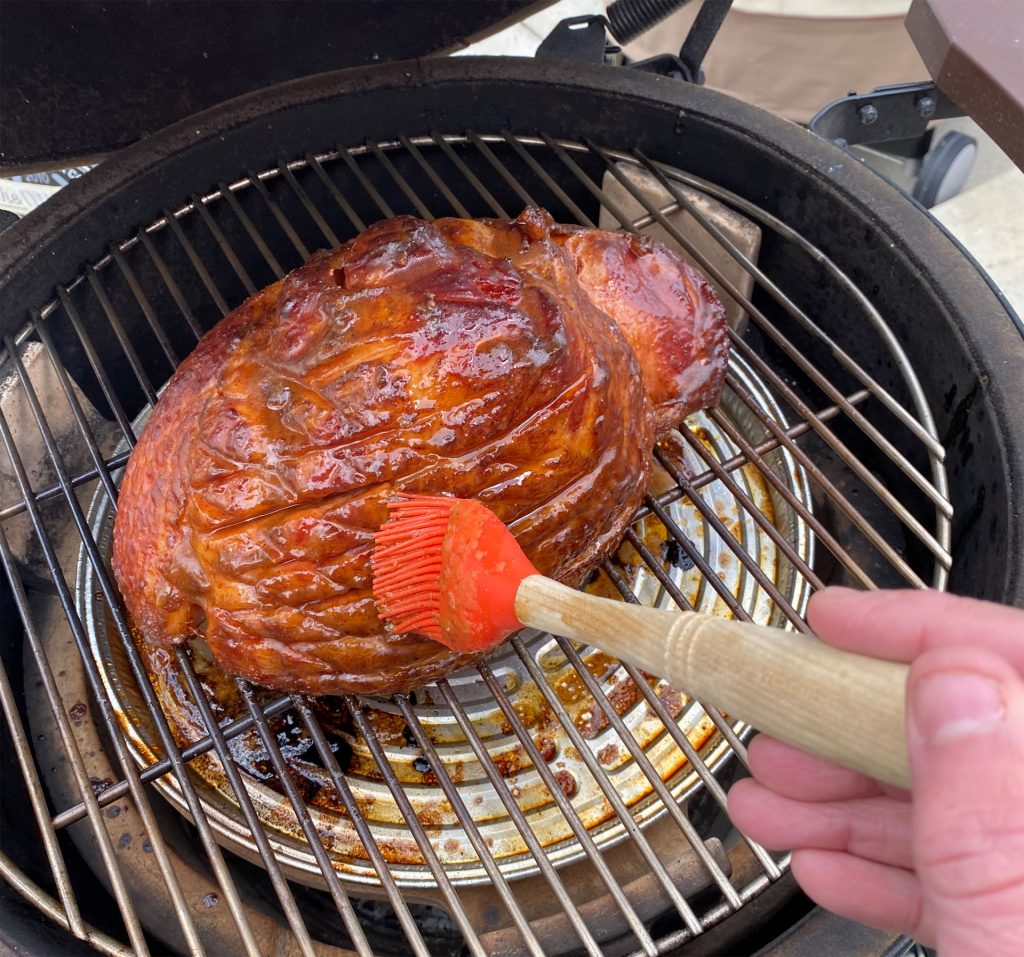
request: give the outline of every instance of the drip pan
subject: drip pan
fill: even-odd
[[[503,645],[486,663],[598,849],[607,849],[629,835],[609,800],[608,786],[619,795],[640,828],[665,815],[667,806],[642,766],[630,754],[564,651],[567,642],[525,631],[513,646]],[[353,700],[373,730],[454,886],[489,883],[488,874],[437,779],[437,771],[419,748],[395,697],[363,697],[354,699],[324,698],[311,702],[356,800],[400,887],[431,888],[437,885],[365,740],[352,720]],[[731,617],[729,595],[757,623],[783,626],[786,618],[690,499],[680,498],[664,506],[672,530],[651,513],[633,523],[634,536],[661,561],[662,573],[695,609]],[[447,687],[460,703],[551,862],[559,867],[578,860],[586,853],[479,671],[469,668],[447,678]],[[403,697],[419,719],[489,851],[507,879],[539,874],[539,865],[494,790],[439,687],[432,685]],[[340,876],[356,885],[379,885],[379,879],[305,728],[288,717],[270,719],[287,765]],[[674,809],[703,785],[700,778],[641,690],[616,659],[587,646],[578,653],[673,799]],[[78,568],[78,604],[94,655],[120,721],[140,767],[164,757],[89,560],[83,555]],[[260,819],[271,830],[273,847],[288,877],[323,888],[324,880],[255,729],[229,741]],[[702,489],[701,498],[789,603],[801,614],[810,595],[805,581],[724,484],[716,479]],[[217,757],[209,753],[191,762],[199,793],[218,839],[241,855],[257,862],[260,855]],[[208,734],[175,656],[165,651],[142,646],[146,664],[179,746],[187,747]],[[730,754],[730,742],[699,704],[660,679],[642,676],[704,763],[714,771]],[[807,565],[812,562],[813,540],[806,523],[765,480],[756,466],[748,463],[731,475]],[[672,598],[627,539],[608,570],[599,570],[585,587],[608,597],[621,597],[612,582],[616,571],[646,606],[675,607]],[[203,642],[195,640],[187,652],[221,723],[245,718],[246,710],[235,683],[213,665]],[[711,416],[697,412],[685,425],[719,463],[741,451]],[[767,452],[765,462],[810,512],[811,504],[804,473],[785,449]],[[784,429],[788,425],[767,387],[740,358],[731,359],[731,374]],[[741,435],[754,446],[771,436],[727,388],[721,409]],[[90,506],[89,525],[103,556],[109,558],[113,520],[109,499],[101,489]],[[704,471],[704,461],[680,438],[663,453],[666,461],[690,476]],[[188,809],[176,779],[164,776],[154,785],[183,814]],[[589,749],[607,775],[604,789],[589,771],[579,746]],[[671,500],[676,483],[659,467],[654,492]],[[563,710],[579,734],[573,742],[554,710]],[[712,588],[700,565],[711,568],[724,588]],[[732,722],[728,730],[742,736],[746,726]],[[259,691],[265,709],[276,697]]]

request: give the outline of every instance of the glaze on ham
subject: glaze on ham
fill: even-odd
[[[443,219],[428,223],[408,216],[380,222],[337,249],[316,254],[306,264],[245,302],[208,332],[170,380],[129,459],[114,529],[113,568],[136,631],[148,643],[166,646],[202,636],[220,667],[266,687],[317,694],[402,692],[437,679],[472,661],[423,636],[389,634],[377,618],[371,590],[372,537],[395,490],[449,494],[482,500],[508,524],[540,572],[573,583],[616,548],[647,487],[654,439],[693,410],[716,402],[728,356],[724,311],[700,275],[659,244],[618,233],[556,226],[544,212],[529,208],[515,221]]]

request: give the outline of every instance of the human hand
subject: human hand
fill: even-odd
[[[805,892],[821,906],[869,925],[901,932],[938,949],[940,957],[981,954],[987,957],[1018,957],[1024,950],[1024,611],[929,591],[859,591],[830,587],[812,598],[807,621],[822,639],[837,647],[872,656],[911,663],[907,689],[907,728],[913,790],[903,792],[759,734],[748,748],[752,778],[739,781],[729,793],[729,811],[738,828],[771,850],[793,849],[792,872]]]

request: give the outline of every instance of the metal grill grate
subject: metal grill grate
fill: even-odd
[[[673,603],[808,629],[801,615],[808,593],[827,581],[943,587],[950,564],[950,517],[941,446],[909,360],[864,292],[804,238],[753,204],[675,169],[598,145],[500,133],[420,137],[312,155],[217,186],[116,245],[33,315],[0,356],[4,402],[0,433],[10,480],[0,484],[0,555],[25,632],[25,687],[36,681],[42,692],[23,707],[5,670],[0,675],[0,699],[46,855],[36,874],[0,859],[6,878],[53,920],[107,954],[149,953],[146,926],[162,911],[164,937],[189,953],[271,950],[281,921],[292,935],[288,953],[316,954],[333,945],[362,954],[509,950],[662,953],[723,920],[781,876],[788,862],[728,831],[724,783],[745,759],[744,728],[713,709],[675,700],[663,683],[550,636],[521,635],[499,657],[416,696],[343,700],[352,725],[341,735],[324,724],[323,709],[297,696],[272,698],[237,680],[238,713],[227,715],[209,697],[201,660],[181,649],[175,661],[202,732],[180,744],[129,630],[106,564],[118,476],[159,388],[204,330],[248,294],[385,215],[514,215],[523,204],[543,205],[562,221],[664,230],[749,317],[749,330],[733,333],[733,359],[722,408],[689,420],[676,448],[655,451],[664,474],[627,536],[630,557],[604,565],[601,582],[628,601]],[[290,772],[282,721],[303,737],[361,850],[342,853],[324,833],[323,815]],[[857,328],[828,333],[765,273],[783,255],[834,288]],[[723,203],[763,229],[769,262],[753,263],[693,200],[692,189]],[[516,693],[526,682],[575,756],[572,790],[527,719]],[[68,835],[88,845],[118,912],[102,921],[92,915],[81,874],[67,863]],[[278,784],[277,805],[236,763],[238,742],[257,741]],[[682,210],[754,281],[749,294],[678,225]],[[408,755],[426,763],[443,821],[424,812],[421,781],[410,785]],[[580,727],[550,676],[555,669],[589,707],[591,726]],[[337,748],[341,739],[355,741],[373,775],[358,775]],[[183,855],[181,824],[152,798],[151,784],[188,816]],[[392,818],[385,827],[366,799],[369,778]],[[504,849],[474,805],[476,797],[508,838]],[[636,170],[654,178],[660,199],[637,186]],[[223,795],[211,793],[209,767],[223,769]],[[522,760],[511,776],[503,761],[511,741]],[[396,830],[408,836],[402,853],[380,835]],[[383,715],[402,724],[406,740],[396,745]],[[220,843],[263,867],[254,875]],[[891,370],[883,386],[875,369],[881,353]],[[391,938],[378,925],[385,911],[396,926]],[[619,757],[602,758],[608,740]]]

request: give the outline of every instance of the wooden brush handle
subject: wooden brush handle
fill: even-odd
[[[904,721],[907,666],[838,650],[810,636],[697,613],[679,613],[642,607],[586,594],[536,574],[523,580],[516,595],[516,613],[523,624],[595,646],[670,682],[677,688],[779,739],[890,784],[908,789],[910,781]]]

